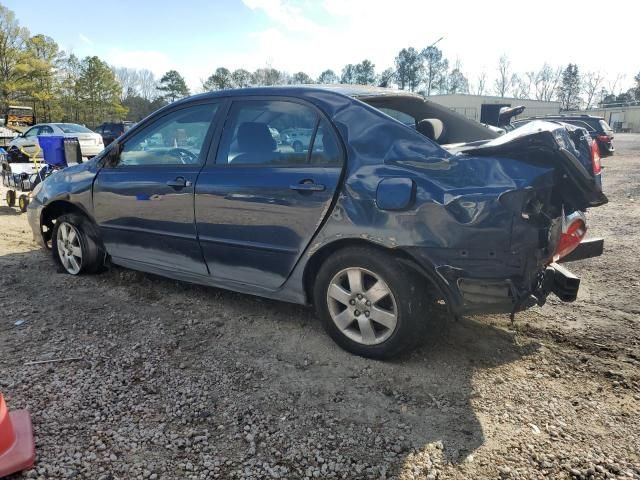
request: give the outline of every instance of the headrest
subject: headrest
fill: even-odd
[[[273,151],[276,149],[277,145],[271,134],[267,125],[259,122],[245,122],[239,126],[237,138],[238,145],[240,150],[246,152],[260,152]]]
[[[442,121],[436,118],[427,118],[429,119],[424,119],[418,122],[416,126],[416,130],[420,133],[437,142],[442,136],[444,129],[444,125]]]

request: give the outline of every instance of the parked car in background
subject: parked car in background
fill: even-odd
[[[79,142],[82,156],[90,159],[100,153],[104,148],[104,143],[100,135],[81,125],[70,123],[48,123],[35,125],[13,139],[9,144],[8,149],[22,149],[29,156],[34,155],[38,150],[38,136],[53,135],[61,136],[69,138],[77,138]],[[37,155],[38,158],[42,158],[44,153],[40,150]]]
[[[564,301],[576,300],[580,280],[557,262],[601,255],[603,240],[583,241],[587,227],[584,211],[608,202],[601,188],[599,162],[583,134],[571,135],[563,123],[536,121],[500,136],[481,124],[415,94],[355,86],[255,88],[212,92],[174,102],[137,124],[92,161],[65,169],[65,175],[52,175],[34,190],[27,214],[36,239],[51,249],[55,260],[70,275],[99,271],[107,259],[121,266],[178,279],[301,304],[313,304],[326,331],[343,348],[358,355],[386,359],[411,348],[423,338],[422,332],[438,318],[436,311],[446,309],[450,316],[503,312],[510,314],[544,303],[551,292]],[[278,144],[271,132],[311,132],[297,137],[301,150]],[[403,124],[385,112],[405,115]]]
[[[313,130],[309,128],[292,128],[283,132],[283,134],[287,139],[287,143],[293,148],[294,152],[300,153],[304,151],[305,147],[309,145],[309,142],[313,133]]]
[[[94,131],[102,136],[104,145],[109,145],[116,139],[122,135],[130,128],[134,125],[134,122],[128,121],[121,122],[107,122],[100,125]]]
[[[590,115],[566,115],[561,114],[557,115],[550,115],[526,118],[513,121],[513,125],[516,127],[523,125],[534,120],[559,121],[583,128],[588,131],[591,137],[596,141],[599,148],[599,152],[601,157],[611,156],[615,153],[615,149],[613,145],[614,133],[612,129],[605,120],[604,118]]]

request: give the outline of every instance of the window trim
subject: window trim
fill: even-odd
[[[293,97],[277,95],[272,96],[266,95],[237,95],[227,97],[228,103],[224,113],[224,120],[220,125],[220,130],[217,134],[208,157],[205,167],[212,168],[232,168],[236,169],[245,168],[336,168],[343,169],[347,162],[347,158],[346,149],[339,133],[330,118],[320,109],[312,103],[297,97]],[[310,109],[316,113],[317,119],[312,135],[311,147],[307,155],[307,162],[303,164],[280,165],[268,164],[238,164],[234,166],[233,163],[223,163],[217,161],[218,154],[222,143],[222,138],[230,118],[230,113],[234,103],[247,102],[253,101],[283,101],[302,105]],[[317,130],[321,122],[323,118],[331,128],[334,139],[340,151],[342,163],[336,166],[314,165],[310,163],[310,157]]]
[[[126,170],[127,169],[140,169],[145,170],[153,168],[169,169],[173,169],[177,168],[182,169],[196,168],[201,169],[207,162],[208,154],[214,134],[219,125],[221,113],[225,108],[225,98],[217,98],[198,101],[190,102],[168,109],[160,114],[151,116],[146,122],[136,125],[136,128],[131,128],[126,132],[127,136],[120,145],[124,147],[137,133],[142,132],[164,118],[168,116],[187,109],[201,106],[212,105],[219,105],[213,116],[202,145],[199,155],[199,160],[197,163],[183,164],[179,163],[173,164],[154,164],[132,165],[122,165],[120,162],[120,156],[121,152],[118,153],[118,163],[110,168]]]

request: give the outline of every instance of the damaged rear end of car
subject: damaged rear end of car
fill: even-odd
[[[601,255],[603,246],[602,239],[584,240],[587,230],[586,209],[606,204],[608,198],[602,193],[600,160],[590,138],[583,130],[548,122],[533,122],[495,139],[445,147],[452,155],[444,162],[433,163],[403,162],[403,167],[422,171],[417,189],[418,198],[423,197],[417,212],[420,228],[427,230],[421,236],[432,241],[406,249],[424,267],[436,272],[452,312],[457,315],[492,313],[515,313],[536,305],[544,304],[548,295],[554,292],[562,301],[574,301],[577,296],[580,279],[558,263]]]

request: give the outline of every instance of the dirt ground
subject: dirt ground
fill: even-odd
[[[465,319],[451,324],[442,338],[394,362],[377,362],[345,354],[325,335],[310,309],[215,289],[190,285],[116,268],[100,275],[73,277],[56,271],[49,256],[34,246],[24,213],[0,206],[0,387],[11,409],[27,408],[32,412],[38,456],[35,468],[15,478],[163,479],[246,478],[394,478],[403,479],[530,478],[640,478],[640,135],[617,135],[617,155],[604,161],[604,186],[611,203],[589,212],[590,235],[606,237],[604,256],[568,265],[583,280],[578,301],[567,305],[551,297],[547,305],[518,315],[513,326],[506,315]],[[61,362],[33,365],[28,362],[65,359]]]

